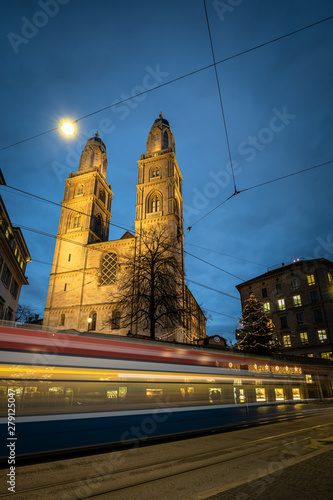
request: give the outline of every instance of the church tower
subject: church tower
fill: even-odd
[[[137,195],[135,228],[137,235],[150,228],[167,224],[169,226],[170,234],[174,236],[175,242],[181,256],[181,265],[184,272],[183,229],[182,175],[176,159],[174,137],[168,121],[160,113],[159,118],[155,120],[149,133],[146,148],[146,154],[141,155],[138,165],[138,174]]]
[[[80,283],[83,283],[83,275],[86,268],[87,246],[98,243],[108,241],[111,212],[112,193],[111,186],[106,182],[107,163],[106,148],[97,131],[96,136],[88,140],[81,154],[78,171],[70,174],[66,182],[56,243],[45,311],[44,324],[48,325],[48,315],[50,310],[56,308],[61,303],[65,304],[69,297],[67,292],[71,289],[71,302],[80,304]]]

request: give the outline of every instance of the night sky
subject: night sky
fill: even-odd
[[[126,229],[134,228],[137,173],[137,161],[145,151],[149,130],[161,111],[169,122],[175,137],[177,159],[183,175],[184,220],[185,234],[185,250],[231,274],[226,273],[190,256],[186,256],[187,278],[235,297],[226,296],[190,282],[189,287],[202,307],[222,314],[210,313],[207,334],[219,333],[232,341],[240,312],[240,300],[235,285],[292,259],[325,257],[333,261],[333,237],[331,204],[333,163],[238,194],[201,220],[206,214],[233,194],[235,189],[229,164],[229,156],[214,66],[167,85],[162,85],[213,63],[203,0],[135,1],[78,0],[26,1],[4,2],[0,23],[2,73],[0,150],[0,165],[8,185],[58,203],[62,201],[67,174],[77,171],[79,158],[86,141],[98,129],[107,149],[108,161],[107,179],[113,189],[112,221],[125,229],[111,227],[109,239],[119,239]],[[216,62],[227,59],[217,66],[237,191],[333,160],[332,124],[333,54],[333,18],[268,45],[271,40],[333,16],[332,0],[206,0]],[[22,229],[32,258],[26,270],[30,285],[22,288],[20,303],[31,305],[43,316],[55,242],[54,238]],[[60,211],[58,206],[35,199],[6,187],[1,187],[1,193],[13,223],[53,235],[57,233]],[[10,148],[5,147],[57,127],[63,118],[77,119],[159,85],[163,87],[78,121],[78,133],[70,139],[55,131]],[[255,50],[230,58],[261,44],[266,44]]]

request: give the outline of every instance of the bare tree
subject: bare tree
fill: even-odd
[[[35,309],[31,306],[26,305],[22,305],[18,304],[17,310],[15,318],[16,321],[26,323],[33,323],[31,322],[36,321],[40,318],[38,313],[37,315]]]
[[[182,261],[182,253],[170,231],[166,226],[142,231],[140,235],[136,237],[136,243],[134,255],[123,259],[117,292],[111,295],[111,299],[121,311],[121,323],[124,328],[130,327],[134,324],[138,325],[139,329],[148,330],[151,339],[155,339],[157,328],[169,328],[173,330],[185,326],[188,313],[186,306],[184,275]],[[114,318],[109,319],[110,323],[114,322]]]

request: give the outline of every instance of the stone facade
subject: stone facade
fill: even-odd
[[[291,354],[332,359],[333,345],[333,263],[323,258],[303,261],[299,260],[272,270],[262,275],[241,284],[236,287],[240,293],[242,305],[252,292],[263,304],[264,308],[274,324],[276,333],[281,344],[281,352]]]
[[[78,171],[69,175],[66,184],[54,256],[44,317],[44,325],[66,330],[73,329],[82,332],[89,329],[104,333],[124,335],[128,334],[128,328],[123,328],[118,318],[122,315],[115,303],[110,303],[110,293],[116,289],[122,262],[125,257],[133,255],[140,246],[140,234],[147,229],[162,226],[166,226],[175,243],[175,248],[183,275],[183,283],[184,295],[194,311],[193,320],[189,322],[189,331],[178,330],[170,337],[180,341],[188,341],[205,335],[205,317],[189,290],[185,287],[182,183],[183,179],[176,159],[174,138],[168,121],[161,116],[154,122],[148,137],[146,152],[138,162],[138,176],[136,206],[135,235],[126,232],[120,240],[108,241],[112,198],[111,186],[106,181],[107,162],[106,147],[98,135],[88,140],[81,156]],[[142,333],[138,325],[133,325],[133,334]],[[111,316],[114,320],[111,325],[106,322]],[[161,331],[157,336],[163,336]]]

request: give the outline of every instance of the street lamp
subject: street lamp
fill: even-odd
[[[92,319],[90,316],[88,319],[88,333],[90,329],[90,325],[92,321]]]
[[[61,123],[60,128],[64,134],[68,135],[72,135],[75,134],[76,128],[75,130],[74,122],[65,121]]]

